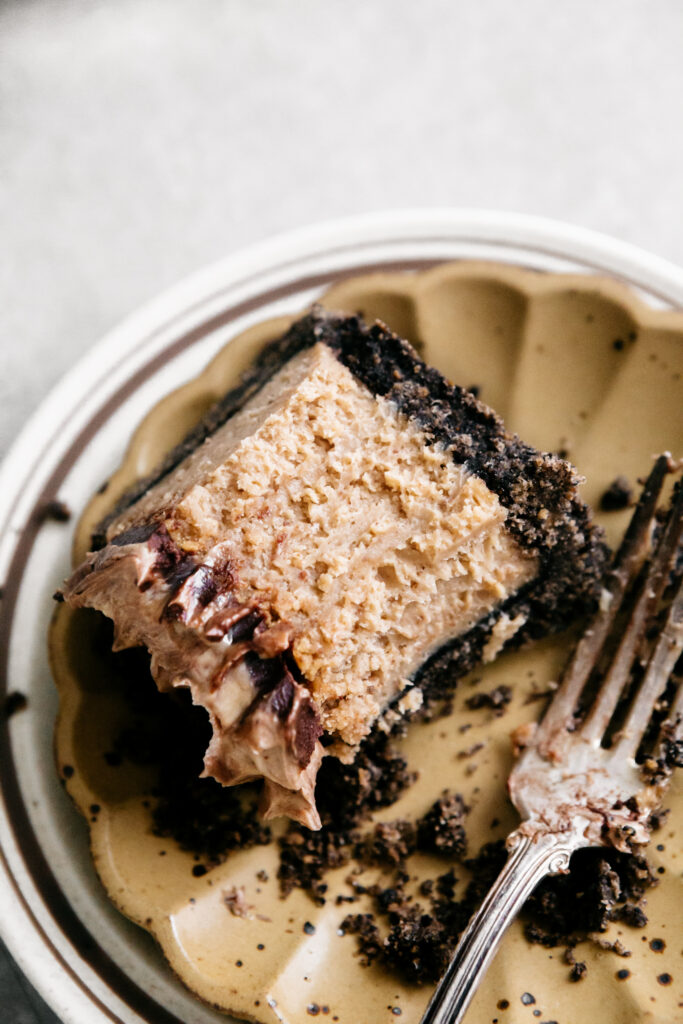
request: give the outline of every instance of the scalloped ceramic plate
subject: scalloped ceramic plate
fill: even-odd
[[[68,1022],[172,1023],[226,1021],[212,1005],[258,1021],[308,1022],[313,1005],[330,1008],[326,1019],[363,1024],[400,1019],[417,1022],[430,994],[357,962],[354,939],[336,934],[345,910],[331,899],[320,909],[301,893],[278,899],[275,844],[234,854],[221,866],[196,879],[192,857],[150,833],[145,772],[105,763],[120,713],[83,619],[61,608],[52,632],[53,664],[62,702],[56,745],[67,791],[87,817],[95,867],[114,904],[156,938],[169,964],[143,930],[128,922],[106,901],[90,864],[88,830],[56,783],[49,744],[56,706],[42,647],[55,586],[68,571],[71,529],[39,515],[46,500],[57,495],[79,511],[119,462],[106,490],[92,501],[72,540],[80,556],[89,526],[131,478],[145,471],[236,377],[260,345],[323,292],[326,305],[379,317],[423,347],[427,359],[460,384],[480,386],[482,396],[528,441],[548,449],[565,448],[587,478],[585,495],[592,503],[618,473],[635,480],[659,449],[683,450],[683,315],[651,307],[681,300],[683,275],[640,254],[582,233],[525,219],[437,212],[369,218],[300,235],[247,254],[181,287],[108,338],[34,421],[5,468],[2,512],[9,510],[0,553],[5,590],[1,623],[7,640],[6,683],[29,694],[28,709],[15,715],[2,736],[1,903],[3,936],[43,994]],[[627,981],[614,978],[623,961],[586,947],[588,978],[571,986],[560,952],[529,946],[514,926],[466,1018],[473,1024],[533,1021],[590,1019],[601,1005],[601,1021],[673,1020],[681,1013],[680,914],[679,856],[683,801],[679,785],[653,861],[665,871],[649,899],[647,937],[665,939],[664,953],[653,953],[639,931],[624,928],[621,940],[632,950]],[[419,782],[380,818],[420,814],[446,783],[469,796],[471,849],[505,832],[514,822],[502,788],[509,765],[508,731],[537,713],[539,705],[523,703],[531,689],[556,675],[564,645],[556,640],[502,659],[461,687],[450,719],[412,727],[404,745],[407,758],[420,770]],[[489,687],[501,682],[517,682],[510,713],[493,721],[462,706],[473,685]],[[243,885],[252,911],[247,919],[230,915],[221,895],[231,885]],[[624,513],[602,517],[612,540],[624,526]],[[481,741],[484,745],[474,759],[457,759],[458,752]],[[632,286],[588,274],[598,270],[627,278]],[[330,876],[330,894],[346,891],[341,877]],[[415,863],[415,873],[435,873],[427,859]],[[490,256],[545,272],[488,262]],[[132,426],[146,415],[124,457]],[[533,992],[535,1004],[521,1004],[523,992]],[[316,925],[314,936],[302,931],[306,920]],[[669,986],[656,982],[666,972],[674,978]],[[444,262],[474,256],[479,262]],[[269,882],[255,877],[265,867]]]

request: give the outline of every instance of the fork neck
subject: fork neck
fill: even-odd
[[[462,936],[453,958],[426,1011],[421,1024],[458,1024],[466,1011],[479,981],[493,958],[505,931],[537,884],[546,875],[564,873],[568,871],[571,854],[586,842],[574,833],[547,833],[531,836],[517,830],[508,839],[512,846],[507,862],[479,910],[474,916]]]

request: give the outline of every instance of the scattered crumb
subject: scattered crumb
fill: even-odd
[[[8,720],[15,714],[25,709],[28,703],[28,699],[25,694],[19,691],[13,691],[6,695],[3,705],[3,717]]]
[[[490,708],[498,716],[502,715],[506,707],[510,702],[512,698],[512,691],[510,687],[505,685],[501,685],[488,692],[479,692],[466,699],[465,704],[471,710],[476,710],[482,708]]]
[[[398,864],[404,861],[417,847],[417,830],[414,824],[405,820],[400,820],[393,822],[376,824],[373,831],[363,838],[356,847],[355,854],[362,862],[370,864],[377,863],[385,863]]]
[[[459,751],[456,755],[456,759],[461,760],[469,758],[485,747],[484,742],[478,742],[466,749]]]
[[[577,961],[572,967],[569,973],[569,981],[583,981],[588,973],[588,968],[585,961]]]
[[[518,757],[525,748],[529,745],[532,740],[537,728],[537,722],[529,722],[520,724],[511,734],[511,739],[514,757]]]
[[[659,808],[652,812],[649,819],[649,825],[653,831],[658,831],[663,827],[668,819],[670,812],[670,808]]]
[[[603,511],[617,511],[625,509],[631,504],[633,496],[633,489],[626,478],[622,476],[618,476],[610,485],[603,494],[600,499],[600,509]]]
[[[591,933],[587,936],[591,941],[601,949],[612,952],[621,957],[631,957],[631,951],[627,950],[619,939],[612,941],[602,938],[599,934]]]
[[[434,803],[418,824],[418,843],[420,849],[427,852],[443,853],[459,857],[465,856],[467,845],[463,821],[469,809],[460,794],[451,794],[447,792]]]
[[[72,514],[70,509],[66,503],[57,499],[51,499],[37,509],[37,516],[40,522],[48,521],[49,520],[62,523],[67,522],[71,519]]]
[[[554,695],[556,688],[550,686],[544,690],[534,690],[529,693],[525,699],[524,704],[527,705],[549,698]]]
[[[224,903],[231,914],[242,918],[247,917],[251,907],[247,904],[243,887],[234,886],[223,890],[222,897]]]

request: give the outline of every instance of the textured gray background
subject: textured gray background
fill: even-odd
[[[682,197],[683,175],[683,4],[678,0],[577,0],[564,4],[529,0],[176,0],[0,0],[0,455],[57,378],[108,328],[135,307],[187,273],[252,241],[319,219],[385,207],[449,205],[491,207],[549,215],[612,233],[683,264]],[[14,1024],[55,1021],[0,956],[2,1019]]]

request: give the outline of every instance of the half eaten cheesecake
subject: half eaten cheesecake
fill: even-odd
[[[349,760],[373,727],[387,727],[480,659],[489,660],[503,646],[563,625],[590,600],[605,557],[601,540],[576,492],[577,479],[566,461],[534,450],[506,432],[500,419],[465,390],[453,386],[382,325],[314,310],[268,347],[238,389],[229,393],[154,474],[129,493],[93,538],[93,551],[65,585],[63,595],[72,606],[97,608],[114,621],[116,649],[144,644],[151,654],[151,671],[161,691],[189,686],[194,701],[207,709],[214,732],[205,757],[205,772],[227,786],[262,776],[264,816],[287,815],[314,829],[320,825],[315,803],[315,779],[324,753]]]

